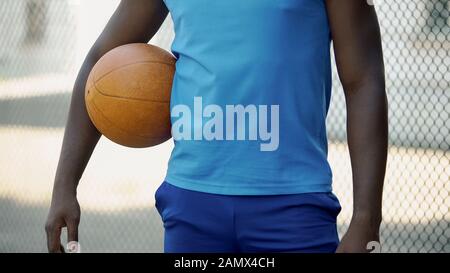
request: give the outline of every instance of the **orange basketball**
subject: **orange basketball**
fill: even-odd
[[[86,85],[85,100],[88,113],[93,123],[100,132],[109,139],[121,145],[138,148],[154,146],[168,140],[171,136],[170,109],[169,103],[176,60],[170,53],[156,46],[145,44],[128,44],[114,49],[103,56],[92,69]]]

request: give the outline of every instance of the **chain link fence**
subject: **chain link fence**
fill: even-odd
[[[43,229],[48,207],[67,114],[71,90],[76,74],[87,51],[118,4],[118,0],[1,0],[0,6],[0,104],[0,252],[39,252],[47,250]],[[384,220],[381,229],[382,252],[450,252],[450,216],[449,212],[450,170],[450,102],[450,5],[448,0],[428,0],[386,1],[375,1],[381,26],[385,58],[390,121],[390,145],[383,204]],[[172,144],[168,142],[153,148],[141,150],[124,148],[102,138],[80,183],[78,195],[82,210],[80,241],[84,252],[162,252],[162,224],[154,206],[154,192],[164,178],[167,163]],[[349,223],[352,210],[352,189],[351,170],[345,131],[346,112],[343,90],[334,71],[334,89],[328,118],[329,158],[334,174],[334,189],[341,202],[343,209],[338,219],[340,236],[344,233]],[[169,50],[173,35],[172,24],[169,18],[151,42]]]

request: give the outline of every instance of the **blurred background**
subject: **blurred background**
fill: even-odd
[[[0,0],[0,252],[42,252],[46,250],[44,227],[73,84],[78,70],[85,55],[118,4],[118,0]],[[381,230],[382,252],[450,252],[450,178],[450,102],[450,5],[448,0],[426,0],[386,1],[375,1],[381,25],[385,57],[390,121],[390,145],[384,195],[384,219]],[[172,142],[148,149],[128,149],[102,138],[80,182],[78,197],[82,208],[80,241],[83,252],[162,252],[162,223],[154,207],[154,192],[164,178]],[[334,189],[341,202],[343,209],[338,219],[340,236],[344,233],[349,222],[352,210],[352,181],[345,126],[346,116],[344,96],[336,72],[334,72],[334,87],[331,106],[328,118],[329,158],[334,174]],[[168,18],[160,31],[151,42],[169,50],[173,36],[172,19]]]

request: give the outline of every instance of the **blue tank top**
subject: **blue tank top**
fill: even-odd
[[[330,30],[326,11],[325,0],[164,0],[174,21],[175,35],[171,50],[177,59],[171,99],[171,111],[172,131],[175,143],[168,166],[166,181],[181,188],[210,193],[234,195],[265,195],[331,191],[332,174],[327,159],[326,117],[329,106],[331,90]]]

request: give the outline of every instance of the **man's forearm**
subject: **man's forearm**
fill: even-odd
[[[353,179],[354,209],[353,218],[363,220],[374,225],[379,225],[382,215],[382,195],[387,157],[388,135],[388,121],[387,100],[385,91],[384,76],[379,76],[365,82],[346,87],[347,121],[348,142],[351,160]]]
[[[90,53],[84,63],[77,78],[72,95],[71,103],[66,127],[64,135],[63,143],[55,179],[55,187],[62,186],[70,190],[75,190],[79,180],[96,145],[101,135],[92,123],[89,117],[85,106],[84,93],[86,81],[90,71],[98,58],[92,53]]]

